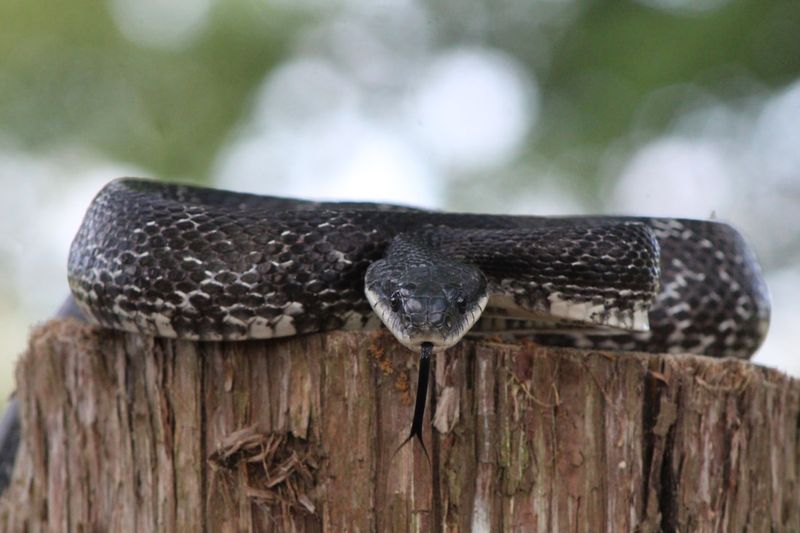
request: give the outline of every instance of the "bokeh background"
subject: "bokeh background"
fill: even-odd
[[[521,0],[72,0],[68,2],[0,0],[0,398],[13,388],[13,361],[23,349],[32,325],[49,317],[66,295],[65,264],[70,240],[91,197],[108,179],[123,175],[157,177],[253,192],[327,199],[377,199],[440,208],[487,212],[549,214],[618,213],[718,218],[736,224],[755,246],[764,266],[774,301],[773,327],[757,361],[800,375],[800,328],[796,325],[800,298],[800,3],[795,0],[641,0],[637,1]]]

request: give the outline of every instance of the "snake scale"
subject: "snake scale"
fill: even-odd
[[[768,293],[753,253],[736,230],[720,222],[646,217],[542,217],[447,213],[381,204],[311,202],[126,178],[110,182],[93,200],[71,248],[68,266],[69,287],[86,318],[107,327],[151,335],[209,341],[269,338],[340,329],[362,329],[376,326],[379,318],[405,346],[422,353],[417,408],[411,437],[420,433],[430,355],[457,343],[466,333],[526,335],[543,344],[652,352],[682,352],[747,358],[759,347],[767,331],[770,311]]]

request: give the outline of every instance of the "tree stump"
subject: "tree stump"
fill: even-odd
[[[425,438],[432,456],[430,465],[417,443],[394,451],[410,428],[418,357],[385,334],[337,332],[260,342],[200,343],[156,339],[102,330],[70,321],[53,321],[35,331],[17,370],[23,439],[11,485],[0,504],[0,528],[4,531],[490,531],[800,531],[799,455],[800,383],[778,372],[740,361],[684,356],[597,352],[488,341],[465,341],[435,359],[435,377]]]

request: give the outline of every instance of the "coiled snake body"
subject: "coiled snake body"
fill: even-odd
[[[107,185],[93,201],[71,248],[68,270],[71,290],[86,318],[105,326],[152,335],[201,340],[232,340],[275,337],[338,329],[371,327],[377,315],[401,342],[427,356],[454,344],[466,333],[520,333],[549,344],[656,352],[689,352],[717,356],[748,357],[758,348],[767,330],[770,309],[767,291],[753,254],[736,231],[723,223],[663,218],[598,217],[559,218],[442,213],[388,205],[352,203],[319,203],[236,193],[123,178]]]

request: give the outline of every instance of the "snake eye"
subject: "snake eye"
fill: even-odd
[[[459,295],[455,301],[458,311],[462,314],[466,313],[466,299],[462,296],[464,295]]]
[[[390,303],[392,311],[397,312],[399,309],[401,304],[401,300],[399,291],[396,291],[391,295],[390,299]]]

